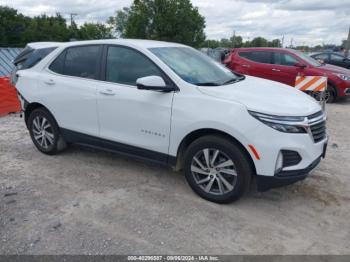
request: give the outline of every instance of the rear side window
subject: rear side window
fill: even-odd
[[[62,74],[63,74],[64,65],[65,59],[66,51],[64,51],[54,60],[49,67],[50,70],[57,73]]]
[[[63,72],[64,75],[75,76],[85,78],[94,79],[98,78],[100,54],[100,46],[81,46],[79,47],[71,47],[66,50]]]
[[[106,81],[129,85],[136,85],[136,80],[139,78],[149,76],[162,76],[162,73],[154,63],[142,54],[135,50],[129,48],[117,46],[110,46],[108,49],[106,65]]]
[[[298,60],[294,57],[291,55],[285,53],[277,52],[275,53],[274,54],[274,64],[286,66],[295,66],[296,63],[298,63]]]
[[[267,64],[272,64],[272,52],[260,51],[255,51],[251,52],[239,52],[239,56],[255,62]]]
[[[249,60],[251,60],[251,54],[253,53],[249,52],[240,52],[238,53],[240,57],[245,58]]]
[[[21,70],[30,68],[34,66],[54,50],[57,48],[55,47],[49,47],[51,48],[47,48],[35,49],[27,48],[16,58],[14,62],[18,69],[22,69]]]
[[[99,75],[99,65],[101,50],[100,46],[95,45],[93,46],[87,46],[71,47],[67,49],[63,52],[53,61],[49,67],[50,70],[57,73],[65,75],[93,79],[98,79]]]

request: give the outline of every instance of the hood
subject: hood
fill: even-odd
[[[317,68],[320,69],[321,69],[327,72],[328,73],[338,73],[350,76],[350,70],[345,68],[333,65],[327,64],[324,65]]]
[[[274,115],[285,116],[307,116],[320,111],[321,108],[317,101],[308,95],[287,85],[272,81],[254,77],[246,76],[245,80],[233,84],[221,86],[209,86],[197,87],[201,92],[207,95],[222,99],[229,100],[240,103],[246,106],[248,110]]]

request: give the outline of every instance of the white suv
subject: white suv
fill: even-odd
[[[55,154],[72,142],[114,151],[166,164],[184,172],[188,183],[197,194],[208,200],[220,203],[230,202],[239,198],[247,190],[252,177],[256,177],[258,190],[264,191],[272,187],[288,184],[305,178],[325,154],[327,139],[324,115],[319,105],[310,97],[288,86],[275,82],[236,74],[192,48],[180,44],[152,41],[123,39],[60,43],[47,55],[30,67],[16,71],[16,85],[25,115],[25,121],[35,146],[43,153]]]

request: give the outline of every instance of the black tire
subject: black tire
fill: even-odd
[[[217,203],[229,203],[238,200],[249,188],[252,175],[254,171],[248,158],[241,148],[235,143],[224,137],[220,136],[208,135],[195,140],[188,148],[184,157],[184,170],[186,178],[193,191],[206,200]],[[203,151],[202,162],[204,158],[205,160],[204,153],[206,151],[210,158],[215,160],[214,156],[217,149],[220,152],[218,156],[222,153],[222,158],[215,161],[218,164],[208,165],[215,170],[207,172],[217,172],[212,175],[201,174],[192,171],[196,164],[194,157],[198,158]],[[232,160],[233,164],[231,167],[236,173],[235,177],[226,173],[227,169],[223,167],[220,171],[212,167],[219,166],[224,162],[228,163],[225,158]],[[211,184],[212,192],[207,192],[209,184],[202,183],[200,182],[206,179],[216,180]],[[229,187],[219,181],[223,174],[226,181],[233,185],[233,189],[229,190]],[[227,192],[223,190],[223,184]],[[203,176],[203,178],[199,178],[198,176]],[[225,171],[224,174],[220,172]],[[221,183],[221,190],[219,185]]]
[[[62,136],[60,135],[59,128],[56,121],[49,111],[44,108],[38,108],[31,112],[29,116],[27,124],[30,134],[32,140],[37,149],[43,153],[48,155],[52,155],[56,154],[64,149],[67,145]],[[43,140],[37,139],[38,135],[38,129],[37,125],[41,118],[46,120],[46,126],[50,125],[44,130],[45,134],[39,134],[39,136],[43,137],[45,136],[47,140],[46,141],[46,147],[44,142],[42,145]],[[48,134],[50,135],[48,139]],[[41,125],[38,126],[42,127]]]
[[[334,85],[328,84],[327,90],[328,94],[328,98],[326,99],[327,103],[332,103],[336,102],[337,98],[337,94],[335,88],[332,86]]]

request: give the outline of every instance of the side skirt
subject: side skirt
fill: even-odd
[[[133,146],[100,138],[88,135],[63,128],[59,128],[61,133],[66,142],[77,144],[94,148],[123,155],[128,156],[139,159],[154,162],[163,165],[174,167],[176,162],[176,157],[161,153]]]

